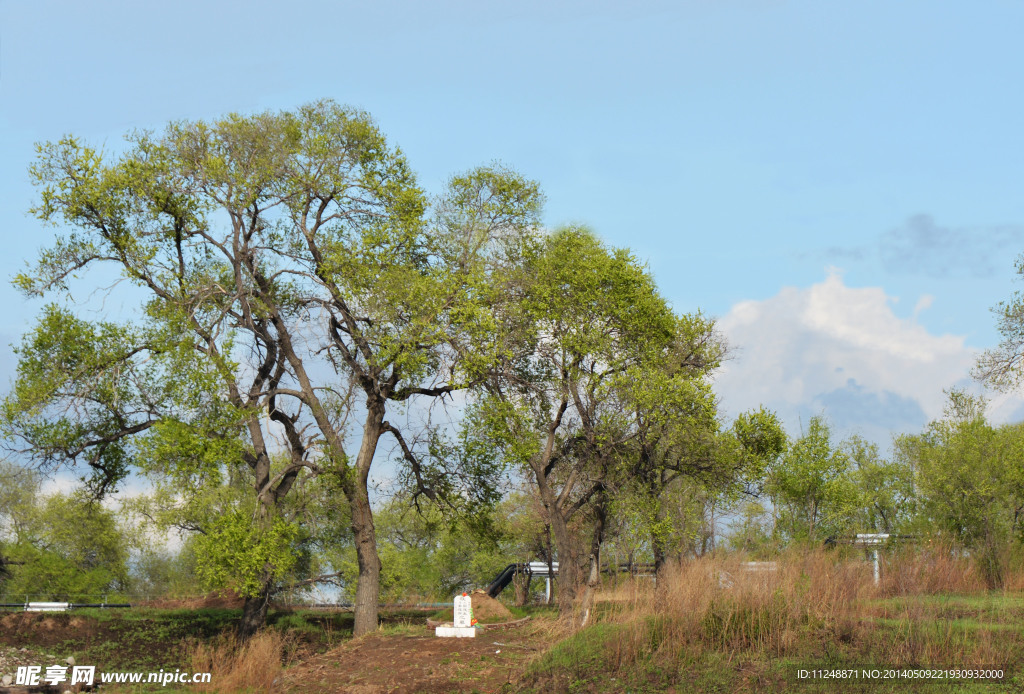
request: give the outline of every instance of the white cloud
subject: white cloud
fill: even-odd
[[[737,303],[718,323],[735,352],[715,381],[725,410],[733,414],[762,404],[777,411],[792,431],[798,427],[795,420],[823,412],[842,433],[859,432],[884,444],[891,433],[919,430],[927,421],[941,417],[945,400],[943,390],[955,385],[970,386],[969,373],[977,352],[965,345],[964,336],[931,334],[917,320],[917,314],[931,306],[932,296],[919,296],[912,318],[899,318],[891,309],[897,298],[888,296],[881,287],[853,288],[846,286],[840,273],[832,268],[824,281],[804,289],[789,287],[770,299]],[[995,421],[1003,420],[1022,405],[1020,397],[994,398],[989,410]]]
[[[924,311],[931,307],[934,302],[934,296],[927,294],[923,294],[918,300],[914,308],[913,316],[915,319]]]
[[[43,479],[39,490],[42,495],[46,496],[58,494],[63,495],[69,494],[80,488],[82,485],[80,480],[72,474],[65,471],[61,471],[54,475]]]

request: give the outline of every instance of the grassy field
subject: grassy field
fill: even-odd
[[[352,638],[353,616],[348,612],[270,611],[268,629],[257,645],[269,649],[268,654],[238,653],[232,635],[242,611],[238,609],[174,609],[134,608],[125,610],[78,610],[67,613],[36,613],[14,612],[0,613],[0,648],[17,649],[20,661],[38,665],[63,664],[69,655],[79,664],[96,666],[98,671],[129,671],[156,672],[160,670],[220,671],[222,683],[225,673],[242,662],[255,661],[269,665],[257,679],[262,681],[270,673],[271,679],[285,667],[324,652]],[[426,613],[419,609],[390,611],[382,616],[382,632],[399,633],[410,625],[422,623]],[[170,686],[139,689],[174,691]]]
[[[738,562],[696,561],[666,577],[659,589],[634,589],[608,594],[598,623],[561,641],[531,665],[520,685],[521,691],[598,692],[748,692],[762,691],[985,692],[1024,691],[1024,593],[1013,590],[992,592],[975,580],[970,566],[939,553],[912,558],[925,567],[893,567],[886,581],[875,587],[863,562],[838,560],[816,553],[780,562],[775,573],[745,573]],[[945,669],[1003,669],[1004,678],[982,682],[967,678],[926,680],[921,675],[941,675]]]
[[[700,560],[670,572],[655,589],[649,580],[627,581],[602,593],[593,622],[585,629],[571,632],[550,608],[514,608],[515,617],[531,616],[528,624],[503,629],[487,628],[474,640],[436,639],[424,623],[431,612],[412,610],[386,612],[379,634],[352,641],[352,614],[272,610],[268,629],[241,650],[231,636],[239,611],[228,609],[84,611],[67,614],[0,613],[0,648],[16,648],[24,657],[61,662],[68,656],[108,671],[151,671],[175,668],[213,672],[212,687],[149,687],[149,691],[345,691],[339,682],[358,683],[359,691],[560,692],[838,692],[1024,692],[1024,593],[1019,580],[998,591],[988,590],[967,562],[936,551],[904,558],[888,567],[882,584],[875,587],[866,562],[816,552],[779,560],[776,571],[748,573],[738,561]],[[952,669],[1003,669],[1002,679],[984,682],[964,678],[928,680],[919,676]]]

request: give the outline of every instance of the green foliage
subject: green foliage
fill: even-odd
[[[741,413],[733,423],[733,433],[742,450],[750,461],[744,472],[746,480],[752,483],[761,480],[768,466],[776,461],[785,451],[788,445],[788,438],[777,415],[761,406],[757,411]]]
[[[1003,556],[1010,538],[1022,536],[1021,513],[1024,507],[1024,427],[1018,424],[993,427],[984,418],[984,401],[960,391],[953,390],[943,419],[930,423],[923,434],[900,436],[896,442],[897,456],[912,470],[919,497],[919,523],[924,527],[942,530],[967,547],[979,552],[986,562],[988,580],[994,585],[1001,585],[1004,568]]]
[[[596,445],[612,434],[596,430],[603,425],[612,426],[616,387],[630,378],[625,373],[639,363],[643,353],[666,347],[673,334],[674,317],[658,293],[648,272],[626,250],[605,248],[587,229],[571,227],[559,230],[546,239],[545,247],[528,265],[527,274],[531,277],[521,301],[523,336],[521,360],[512,365],[519,369],[500,397],[481,403],[475,429],[497,435],[493,442],[519,463],[526,464],[537,452],[537,447],[562,398],[576,412],[573,427],[589,427],[588,438]],[[567,439],[578,432],[574,431],[564,435]]]
[[[130,586],[128,564],[130,537],[112,512],[82,493],[40,495],[39,477],[7,462],[0,465],[0,555],[14,562],[23,562],[9,567],[9,577],[0,583],[0,592],[15,595],[30,595],[38,598],[71,596],[80,602],[84,596],[100,596],[104,594],[127,591]]]
[[[169,598],[192,597],[200,594],[204,587],[197,575],[196,567],[197,563],[193,542],[188,539],[175,551],[158,547],[144,546],[137,549],[130,563],[130,585],[132,594],[149,597],[165,597]]]
[[[130,329],[109,323],[90,324],[77,319],[66,310],[50,305],[45,307],[37,327],[25,337],[15,352],[19,359],[13,392],[4,401],[0,413],[6,434],[16,434],[31,444],[33,454],[44,466],[55,467],[65,455],[75,458],[84,453],[95,438],[109,438],[105,445],[95,448],[87,457],[93,472],[88,482],[100,494],[127,476],[129,451],[118,435],[117,418],[128,418],[142,396],[141,389],[133,388],[120,373],[138,338]],[[54,408],[54,397],[80,400],[81,406],[69,412]]]
[[[0,459],[0,538],[15,542],[28,538],[36,515],[39,491],[42,480],[38,472]]]
[[[1024,292],[1016,291],[1009,300],[998,303],[991,311],[996,317],[997,327],[1002,337],[999,346],[985,351],[979,356],[974,372],[975,377],[992,387],[1004,391],[1011,391],[1019,387],[1024,380],[1024,369],[1021,368],[1024,355]],[[1024,255],[1017,258],[1015,267],[1017,275],[1024,275]]]
[[[788,538],[796,540],[819,540],[833,534],[848,533],[851,521],[861,503],[859,491],[849,476],[850,458],[840,449],[832,444],[830,428],[821,417],[813,417],[809,423],[807,433],[797,439],[774,465],[769,468],[766,490],[771,497],[778,515],[777,529]]]
[[[727,539],[727,543],[730,548],[747,554],[759,559],[766,559],[778,553],[779,547],[778,537],[773,537],[770,515],[761,503],[754,501],[749,501],[740,505],[738,509],[738,519],[730,528]]]
[[[644,550],[649,543],[656,562],[661,557],[689,555],[700,556],[716,547],[719,521],[735,512],[760,492],[766,468],[775,462],[786,446],[786,436],[776,415],[764,409],[741,414],[729,429],[721,429],[714,397],[699,371],[695,373],[677,373],[672,380],[677,381],[676,397],[656,397],[645,407],[638,434],[639,460],[630,470],[636,477],[615,502],[616,508],[628,505],[633,509],[624,518],[616,512],[619,541],[628,537],[627,546]],[[761,532],[760,524],[751,522],[746,529],[756,535]]]
[[[507,549],[502,537],[494,534],[492,524],[473,523],[466,517],[445,517],[435,505],[423,505],[419,509],[407,498],[395,497],[376,511],[375,520],[382,568],[381,583],[381,600],[390,603],[401,603],[416,599],[450,600],[457,593],[486,585],[508,562]],[[353,599],[357,573],[354,551],[350,551],[341,561],[343,594],[347,599]]]
[[[152,592],[188,593],[229,588],[247,594],[268,579],[274,592],[329,572],[350,540],[345,499],[329,474],[303,479],[276,509],[278,516],[260,519],[258,508],[236,471],[213,468],[188,473],[181,467],[175,475],[150,473],[152,492],[129,499],[122,505],[143,531],[162,538],[176,532],[185,539],[182,549],[175,557],[143,548],[138,569],[142,582],[153,584]],[[278,472],[287,464],[278,459],[271,470]]]
[[[264,590],[265,574],[275,581],[288,573],[295,561],[292,547],[297,535],[297,527],[280,518],[253,522],[254,509],[242,507],[219,516],[206,531],[194,539],[198,574],[210,588],[230,587],[243,596],[256,597]]]
[[[853,466],[849,474],[858,491],[859,504],[852,520],[857,532],[896,534],[907,528],[914,514],[916,506],[913,485],[912,469],[899,459],[887,461],[880,456],[877,446],[855,435],[844,443],[844,449]]]

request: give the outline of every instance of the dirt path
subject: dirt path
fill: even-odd
[[[501,692],[517,681],[531,660],[544,651],[550,640],[544,623],[535,622],[508,628],[486,628],[474,638],[437,638],[427,626],[412,628],[401,634],[374,634],[348,642],[329,652],[309,659],[285,671],[282,691],[315,694],[342,692],[353,694],[412,694],[416,692]]]

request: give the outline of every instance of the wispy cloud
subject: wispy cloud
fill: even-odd
[[[878,262],[885,271],[901,274],[918,274],[938,278],[963,277],[987,278],[1006,272],[1007,257],[1014,257],[1024,250],[1024,226],[1015,225],[965,227],[941,226],[930,215],[922,214],[910,218],[903,224],[880,235],[870,243],[847,247],[834,246],[819,251],[815,255],[830,262]]]

